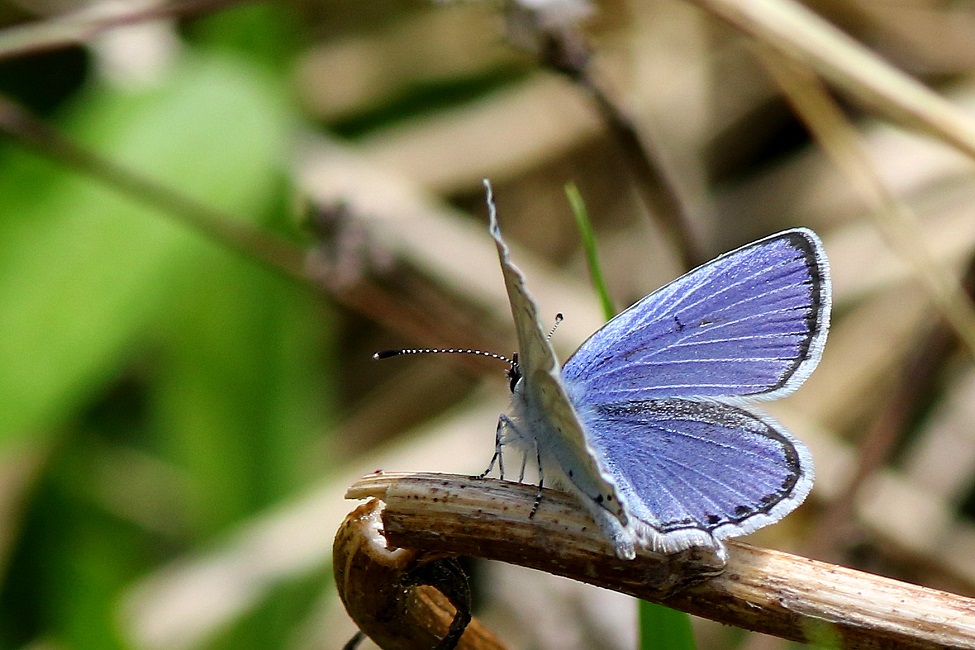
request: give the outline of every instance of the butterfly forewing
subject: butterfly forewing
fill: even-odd
[[[678,397],[780,397],[795,389],[812,371],[820,357],[829,321],[830,285],[823,247],[813,232],[797,228],[760,240],[724,255],[688,273],[636,303],[589,338],[563,367],[563,377],[586,403],[607,403]]]
[[[561,381],[557,359],[538,318],[536,305],[526,290],[522,274],[511,262],[507,246],[502,239],[493,214],[490,231],[496,243],[519,342],[518,367],[523,376],[514,394],[515,414],[522,420],[516,424],[536,440],[542,454],[555,460],[575,487],[601,509],[612,515],[624,527],[627,519],[610,476],[588,444],[580,421]],[[613,533],[620,555],[632,556],[632,549],[617,531]]]

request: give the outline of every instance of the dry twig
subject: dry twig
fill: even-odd
[[[808,65],[832,85],[863,105],[869,107],[897,123],[929,133],[971,157],[975,157],[975,123],[962,111],[922,84],[893,66],[801,4],[792,0],[691,0],[696,4],[786,56]]]
[[[713,558],[691,552],[678,556],[660,556],[643,550],[634,561],[618,560],[591,521],[569,495],[548,490],[534,519],[528,519],[536,487],[505,482],[436,474],[378,474],[365,477],[349,488],[348,498],[377,498],[384,503],[381,517],[385,542],[390,548],[419,549],[436,556],[471,555],[535,568],[643,598],[713,620],[798,641],[836,640],[841,647],[872,648],[975,648],[975,600],[738,542],[728,543],[729,559],[724,571],[714,576]],[[368,591],[383,588],[375,584],[351,584],[344,580],[338,582],[346,603],[354,600],[348,590]],[[340,557],[349,538],[336,538],[335,557]],[[355,621],[369,614],[349,611]]]

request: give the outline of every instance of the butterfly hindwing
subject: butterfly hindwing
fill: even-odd
[[[784,517],[805,499],[813,483],[812,460],[806,447],[772,419],[741,407],[713,401],[666,399],[633,403],[595,406],[581,412],[590,444],[613,475],[621,500],[640,538],[658,551],[671,552],[695,545],[712,545],[712,540],[743,535]]]
[[[820,358],[828,326],[830,307],[830,283],[825,255],[819,239],[808,229],[795,229],[773,235],[716,258],[645,297],[591,336],[564,365],[563,374],[566,383],[579,388],[586,402],[607,403],[677,397],[727,397],[776,398],[792,392],[810,374]]]

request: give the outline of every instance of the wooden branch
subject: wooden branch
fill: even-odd
[[[371,500],[351,512],[338,531],[333,548],[333,568],[338,592],[349,614],[362,631],[385,650],[413,650],[417,648],[433,648],[448,634],[457,610],[445,595],[443,585],[422,584],[416,577],[417,570],[442,560],[443,556],[409,549],[390,547],[382,535],[382,501]],[[470,621],[455,647],[464,650],[504,650],[504,646],[476,620]]]
[[[536,491],[534,486],[440,474],[376,474],[359,479],[347,492],[348,499],[380,499],[383,543],[401,549],[420,549],[430,557],[470,555],[543,570],[632,595],[730,625],[804,642],[830,642],[848,648],[975,648],[975,600],[738,542],[728,542],[728,564],[720,574],[714,558],[697,550],[674,556],[660,556],[642,549],[634,561],[618,560],[595,526],[570,495],[547,489],[535,518],[528,518]],[[338,580],[347,541],[340,531],[335,544],[337,582],[341,591],[351,587],[346,573]],[[357,585],[353,588],[369,591],[381,588],[381,584]],[[362,515],[351,514],[342,530]],[[354,620],[363,613],[350,610]]]

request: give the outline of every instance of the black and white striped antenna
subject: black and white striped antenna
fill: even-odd
[[[468,354],[488,357],[500,360],[511,365],[517,365],[516,361],[514,361],[503,355],[474,349],[457,349],[451,348],[447,349],[435,348],[421,348],[417,349],[405,349],[383,350],[377,352],[372,355],[374,359],[380,360],[402,355],[423,354]]]
[[[381,360],[404,355],[429,354],[467,354],[487,357],[503,361],[509,365],[508,375],[512,391],[522,375],[517,352],[510,358],[499,354],[473,349],[435,348],[418,348],[414,349],[404,349],[382,350],[373,354],[374,359]],[[486,191],[486,199],[492,222],[496,221],[496,206],[494,202],[492,188],[488,179],[483,180]],[[550,340],[564,316],[560,313],[556,315],[554,324],[546,337]]]
[[[510,391],[514,392],[515,386],[522,376],[517,353],[511,358],[495,353],[472,349],[460,349],[420,348],[413,349],[382,350],[373,354],[373,358],[379,360],[405,355],[422,354],[467,354],[487,357],[503,361],[509,365],[507,373]]]

